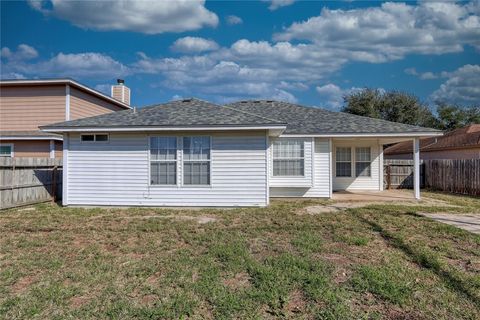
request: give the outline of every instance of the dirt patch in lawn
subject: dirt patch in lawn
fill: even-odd
[[[307,303],[303,293],[299,290],[297,289],[290,293],[288,300],[288,302],[286,305],[287,316],[288,318],[293,317],[304,312],[307,305]]]
[[[447,207],[458,208],[458,206],[452,205],[442,200],[430,199],[424,199],[426,200],[418,201],[413,200],[409,201],[403,201],[400,203],[393,201],[350,201],[334,202],[330,204],[316,205],[307,207],[298,211],[297,210],[297,214],[307,214],[312,215],[325,213],[340,212],[344,211],[348,209],[360,208],[372,205],[391,205],[414,206],[434,206]]]
[[[235,274],[234,277],[226,279],[223,280],[223,284],[230,289],[235,291],[240,289],[244,289],[250,287],[251,283],[250,282],[250,277],[248,273],[244,272],[242,272]]]
[[[14,283],[11,287],[12,292],[15,294],[20,294],[26,291],[35,281],[35,276],[30,275],[21,278]]]

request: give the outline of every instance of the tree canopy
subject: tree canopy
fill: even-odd
[[[405,92],[397,91],[385,91],[377,89],[367,88],[362,90],[353,92],[344,96],[345,105],[341,111],[353,114],[381,119],[408,124],[436,128],[444,130],[450,130],[468,125],[472,123],[480,123],[480,107],[476,106],[469,107],[465,107],[443,104],[438,104],[437,109],[437,115],[435,115],[427,105],[423,103],[414,95]]]

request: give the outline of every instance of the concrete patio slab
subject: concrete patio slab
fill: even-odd
[[[395,190],[373,191],[357,191],[353,192],[345,191],[338,191],[333,193],[332,199],[336,201],[383,201],[381,202],[390,201],[401,201],[418,202],[415,198],[412,190],[405,190],[397,189]]]
[[[428,217],[437,221],[457,227],[468,231],[476,234],[480,234],[480,214],[467,214],[463,215],[459,214],[439,213],[418,213],[423,216]]]

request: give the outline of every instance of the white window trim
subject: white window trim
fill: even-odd
[[[297,179],[301,179],[306,177],[305,170],[306,172],[305,161],[305,141],[300,139],[295,139],[282,138],[278,139],[275,139],[272,143],[272,152],[271,154],[272,162],[271,177],[275,179],[276,178]],[[286,157],[275,158],[274,154],[275,144],[276,141],[283,141],[281,140],[286,141],[284,140],[296,141],[300,142],[303,146],[303,157],[290,158]],[[274,161],[276,160],[302,160],[303,162],[303,175],[274,175]],[[312,147],[313,149],[313,145],[312,143]]]
[[[355,159],[354,164],[354,178],[371,178],[372,176],[372,147],[370,146],[367,146],[363,147],[355,147],[354,158]],[[357,176],[356,168],[357,158],[357,148],[368,148],[370,151],[369,156],[370,154],[370,159],[369,163],[370,167],[370,174],[368,175]],[[367,163],[367,161],[357,161],[360,163]]]
[[[342,179],[357,179],[368,178],[366,179],[372,178],[372,165],[374,160],[373,159],[373,150],[372,146],[364,146],[365,148],[369,148],[370,150],[370,175],[368,176],[357,176],[356,173],[356,150],[357,146],[354,147],[350,146],[345,146],[339,145],[341,146],[335,146],[334,150],[335,152],[335,157],[333,162],[334,164],[334,170],[335,178]],[[348,148],[350,149],[351,157],[351,175],[349,176],[337,176],[337,161],[338,163],[337,156],[337,149],[340,148]],[[341,162],[345,163],[348,161],[338,161]],[[362,146],[357,147],[362,149]]]
[[[212,136],[210,135],[186,135],[180,137],[181,139],[181,170],[182,178],[181,182],[181,186],[186,188],[190,187],[199,188],[211,188],[212,186]],[[185,161],[183,142],[184,138],[188,137],[208,137],[210,145],[209,146],[210,150],[209,159],[205,160],[189,160]],[[184,163],[187,162],[209,162],[209,184],[185,184],[184,173],[185,168]]]
[[[10,148],[10,158],[13,158],[14,156],[14,143],[0,143],[0,146],[9,146]],[[8,158],[8,156],[1,156],[0,154],[0,157],[4,158],[2,157]]]
[[[179,162],[180,164],[179,157],[179,141],[178,137],[174,136],[164,135],[149,135],[148,138],[148,186],[155,188],[179,188]],[[176,138],[176,160],[151,160],[151,139],[156,137],[160,138],[164,137],[169,138]],[[175,174],[176,179],[176,183],[172,184],[151,184],[151,162],[175,162],[176,173]]]
[[[100,133],[89,133],[81,134],[80,137],[80,141],[81,143],[85,143],[89,144],[92,143],[98,144],[103,143],[105,144],[110,142],[110,137],[109,133],[102,133],[98,132]],[[107,136],[107,140],[105,141],[97,141],[96,138],[97,135],[105,135]],[[83,141],[82,137],[85,136],[90,136],[88,135],[92,135],[94,136],[94,140],[90,141]]]

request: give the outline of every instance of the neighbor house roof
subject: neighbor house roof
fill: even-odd
[[[420,140],[420,148],[421,152],[425,152],[450,149],[471,148],[480,148],[480,124],[473,124],[463,128],[457,129],[447,133],[443,136],[439,137],[424,138]],[[412,153],[412,142],[401,142],[403,143],[398,143],[385,149],[384,153],[388,155]]]
[[[29,86],[52,85],[69,85],[83,91],[114,104],[125,109],[131,109],[131,106],[100,92],[69,78],[61,78],[57,79],[12,79],[0,80],[0,86]]]
[[[241,101],[229,104],[227,106],[243,111],[274,118],[288,123],[287,127],[283,134],[288,135],[345,135],[349,134],[353,135],[370,134],[423,134],[430,135],[441,134],[441,132],[434,129],[404,124],[366,117],[359,116],[341,112],[336,112],[314,107],[307,107],[292,103],[267,100],[255,100],[251,101]]]
[[[201,127],[207,128],[228,127],[280,127],[284,129],[286,124],[280,121],[238,110],[229,107],[221,106],[197,99],[192,98],[174,101],[162,104],[146,107],[136,110],[127,110],[86,118],[53,124],[41,128],[48,131],[77,131],[73,129],[91,128],[89,129],[102,128],[138,128],[142,129],[147,128],[180,128]]]
[[[0,131],[0,140],[63,140],[62,135],[53,133],[45,132],[35,130],[33,131]]]

